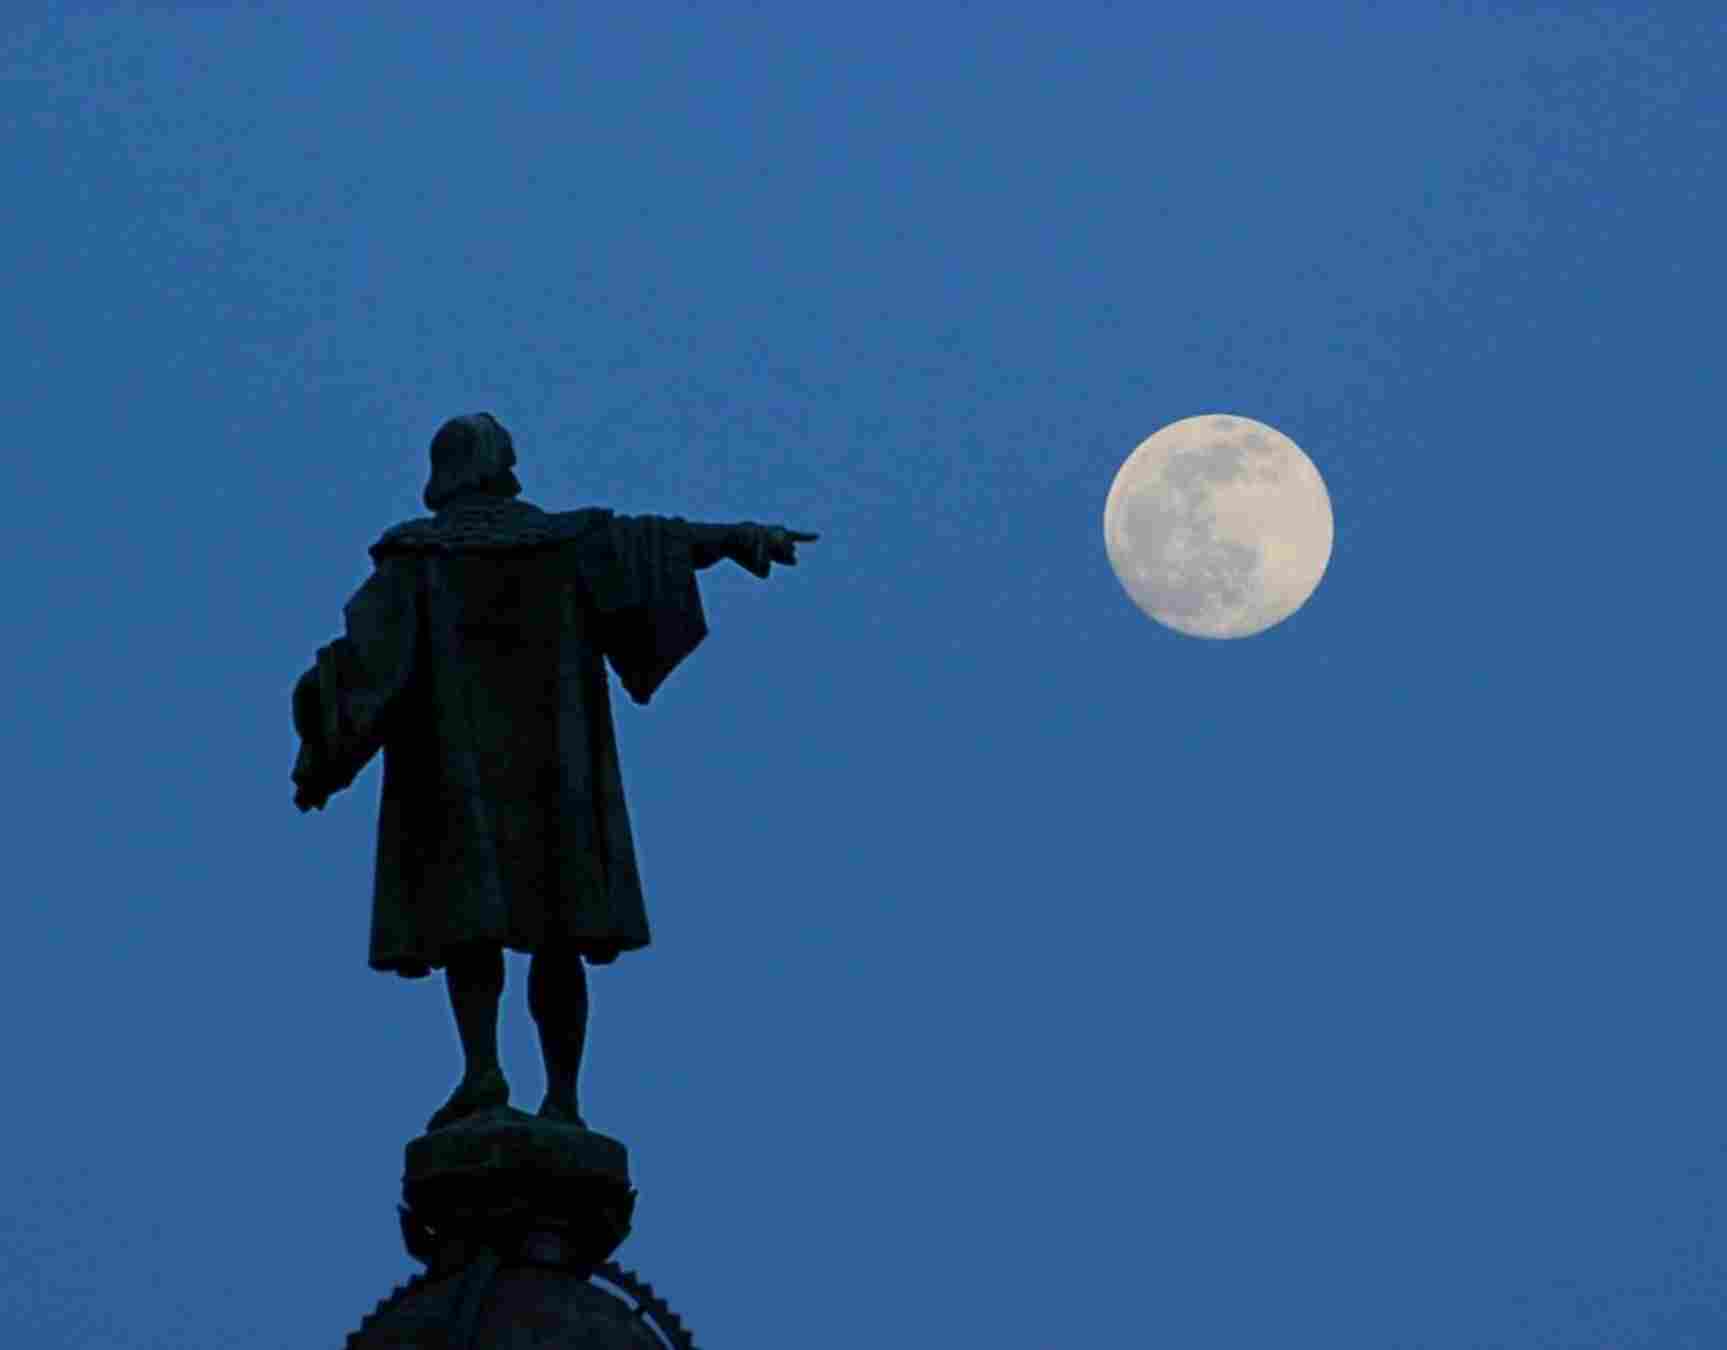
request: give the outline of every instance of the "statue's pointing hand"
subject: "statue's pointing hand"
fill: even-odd
[[[797,565],[796,546],[799,542],[813,542],[819,538],[819,534],[794,530],[781,526],[766,527],[767,541],[767,556],[770,561],[784,565]]]

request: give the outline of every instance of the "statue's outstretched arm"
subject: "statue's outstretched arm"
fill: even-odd
[[[692,541],[692,564],[698,571],[728,558],[758,577],[767,578],[772,564],[797,565],[796,543],[817,540],[818,534],[792,530],[782,526],[766,526],[750,522],[730,524],[710,524],[684,522]]]

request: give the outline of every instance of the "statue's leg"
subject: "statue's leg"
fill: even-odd
[[[569,946],[557,946],[538,951],[531,957],[528,994],[530,1011],[539,1031],[548,1090],[539,1115],[583,1126],[577,1103],[577,1083],[585,1042],[589,1003],[585,972],[579,951]]]
[[[509,1104],[509,1089],[500,1066],[497,1045],[499,1007],[505,980],[502,946],[494,944],[474,944],[450,954],[446,960],[446,979],[452,1009],[465,1060],[464,1076],[453,1094],[428,1123],[428,1130],[436,1129],[484,1108]]]

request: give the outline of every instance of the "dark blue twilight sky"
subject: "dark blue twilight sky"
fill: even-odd
[[[449,1091],[460,1063],[441,983],[374,975],[365,960],[379,764],[320,815],[291,807],[289,689],[368,572],[367,544],[420,506],[429,437],[450,414],[487,408],[514,430],[532,502],[796,524],[823,537],[766,584],[726,565],[702,576],[712,636],[645,709],[616,700],[655,946],[595,974],[589,1117],[630,1144],[643,1199],[620,1260],[653,1280],[712,1347],[1074,1346],[1676,1350],[1727,1343],[1727,1001],[1719,862],[1722,438],[1708,410],[1722,342],[1724,24],[1704,8],[1225,4],[1202,22],[1151,4],[644,4],[9,7],[0,28],[5,436],[11,896],[0,1341],[34,1350],[333,1346],[412,1269],[394,1226],[402,1147]],[[1155,428],[1211,410],[1257,417],[1295,438],[1325,474],[1337,518],[1331,569],[1304,610],[1245,641],[1186,639],[1143,617],[1109,571],[1100,515],[1116,467]],[[503,1044],[519,1104],[538,1104],[540,1065],[514,957]]]

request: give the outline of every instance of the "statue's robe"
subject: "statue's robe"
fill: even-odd
[[[707,634],[695,572],[715,559],[699,555],[703,527],[674,517],[620,516],[602,508],[551,514],[520,500],[471,496],[386,532],[371,549],[376,570],[345,605],[346,634],[323,648],[295,691],[294,708],[303,743],[292,777],[319,797],[346,788],[381,747],[384,755],[369,958],[372,968],[415,978],[442,966],[455,945],[481,940],[526,953],[570,943],[597,962],[649,944],[650,935],[617,754],[605,662],[641,705]]]

